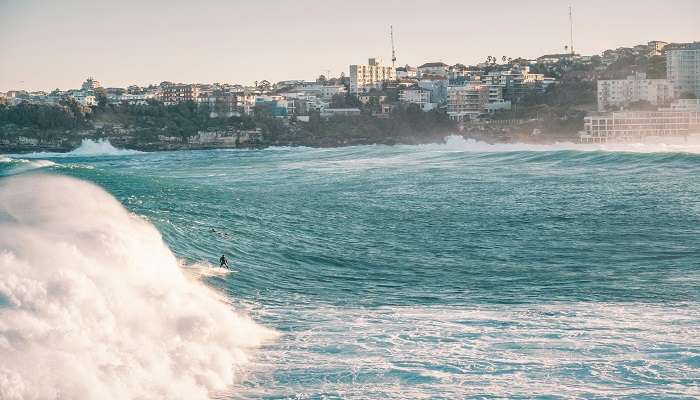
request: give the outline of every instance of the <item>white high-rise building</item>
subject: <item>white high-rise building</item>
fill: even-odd
[[[696,97],[700,98],[700,42],[693,42],[695,43],[670,44],[665,47],[667,66],[667,78],[673,86],[677,97],[692,93]]]
[[[602,112],[607,110],[611,107],[623,107],[631,103],[639,101],[647,101],[652,104],[658,106],[662,106],[671,102],[674,97],[674,91],[673,87],[669,81],[665,79],[647,79],[645,73],[636,73],[623,80],[599,80],[597,86],[597,92],[598,110]]]
[[[380,89],[383,82],[395,80],[395,71],[393,67],[383,65],[380,59],[374,58],[370,58],[367,65],[350,65],[350,93],[354,94],[366,92],[373,88]]]

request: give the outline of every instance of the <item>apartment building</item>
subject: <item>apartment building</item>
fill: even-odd
[[[615,112],[603,115],[590,116],[584,117],[584,131],[581,135],[581,142],[632,141],[638,141],[648,136],[683,136],[693,133],[700,133],[700,111],[678,110],[668,109],[670,110],[649,111]]]
[[[597,84],[597,93],[598,111],[604,111],[608,110],[612,107],[622,108],[633,102],[642,101],[646,101],[654,105],[661,106],[669,104],[674,98],[674,90],[672,85],[667,79],[647,79],[645,73],[636,73],[623,80],[599,80]]]
[[[450,86],[448,89],[447,113],[450,118],[459,121],[473,119],[485,113],[489,102],[489,86],[481,84],[469,84],[464,86]]]
[[[684,96],[689,94],[694,96],[700,98],[700,42],[695,42],[691,43],[670,44],[665,47],[667,66],[667,78],[673,86],[676,96]]]
[[[196,102],[200,94],[200,89],[197,85],[187,84],[172,84],[170,85],[164,85],[161,90],[160,95],[161,101],[166,105],[170,105],[188,101]]]
[[[355,94],[367,92],[371,89],[380,89],[383,82],[391,81],[396,79],[395,71],[393,67],[383,65],[380,59],[374,58],[370,58],[367,65],[350,65],[350,93]]]
[[[431,102],[431,91],[419,88],[412,88],[410,89],[406,89],[401,91],[399,95],[399,100],[405,103],[418,105],[422,111],[429,111],[436,108],[437,104]]]
[[[502,97],[506,100],[516,100],[524,96],[533,92],[544,92],[547,86],[557,82],[550,78],[545,78],[543,74],[531,73],[529,67],[525,66],[516,66],[509,69],[493,71],[489,72],[481,77],[482,82],[491,86],[499,86],[503,88]]]

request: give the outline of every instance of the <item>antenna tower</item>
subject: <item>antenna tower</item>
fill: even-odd
[[[569,10],[570,30],[570,50],[572,55],[575,54],[573,42],[573,23],[572,8],[570,4],[569,6]]]
[[[394,43],[393,29],[393,25],[390,25],[390,34],[392,50],[392,59],[391,57],[392,64],[392,68],[396,67],[395,66],[396,59]]]

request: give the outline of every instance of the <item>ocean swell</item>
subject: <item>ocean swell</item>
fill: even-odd
[[[79,399],[130,398],[206,399],[214,391],[223,390],[234,382],[235,371],[248,361],[251,350],[276,334],[245,316],[235,313],[222,296],[185,274],[155,228],[142,218],[128,212],[119,202],[97,186],[67,177],[32,175],[8,178],[0,183],[0,341],[0,399],[21,399],[74,398]]]

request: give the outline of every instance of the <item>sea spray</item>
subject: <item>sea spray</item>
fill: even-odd
[[[0,184],[0,338],[0,399],[19,399],[72,398],[76,399],[137,398],[205,399],[211,391],[223,389],[234,381],[234,368],[246,363],[252,348],[275,336],[273,332],[232,311],[219,295],[200,282],[188,278],[178,266],[178,261],[164,243],[158,231],[145,220],[126,211],[117,200],[95,185],[67,177],[33,175],[5,179]]]
[[[123,149],[116,148],[111,144],[109,140],[105,139],[92,140],[88,139],[83,139],[79,147],[66,154],[72,156],[90,156],[129,155],[139,154],[143,152],[135,150]]]

